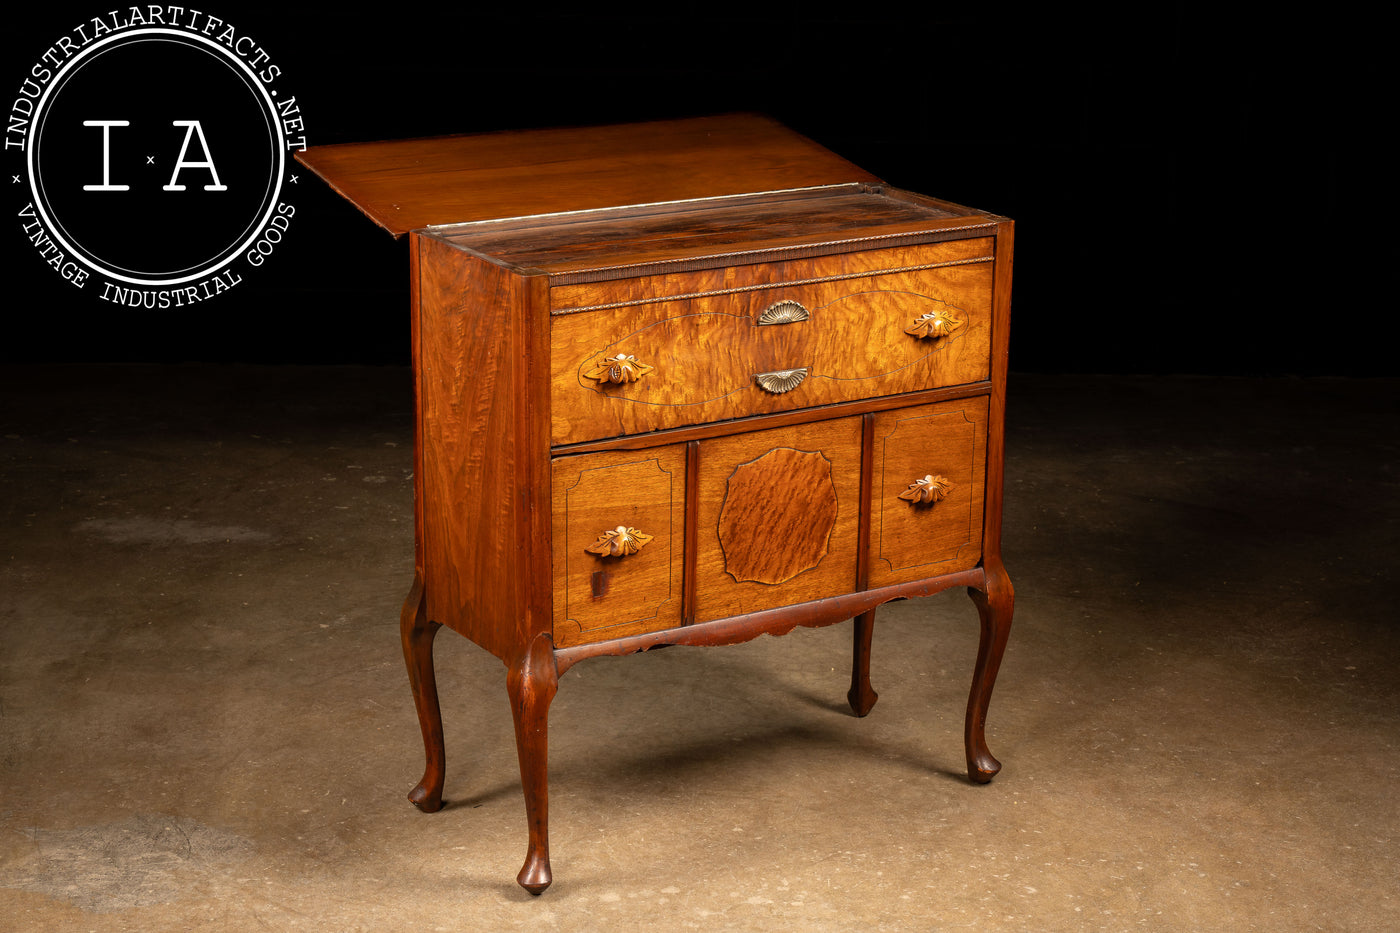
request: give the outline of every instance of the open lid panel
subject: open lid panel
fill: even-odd
[[[509,132],[311,147],[297,154],[297,159],[397,238],[410,230],[431,226],[859,182],[879,182],[876,177],[764,116],[741,114],[636,124]]]

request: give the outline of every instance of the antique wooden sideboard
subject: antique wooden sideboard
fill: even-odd
[[[549,886],[546,761],[547,712],[561,675],[579,660],[669,645],[718,645],[855,619],[850,706],[861,717],[876,703],[868,665],[876,607],[890,600],[967,586],[982,623],[964,729],[969,778],[986,783],[1001,768],[986,746],[983,722],[1012,619],[1013,591],[1000,557],[1004,408],[1013,224],[1005,218],[893,189],[825,149],[761,116],[733,115],[643,124],[311,147],[298,158],[393,235],[409,234],[415,383],[416,576],[401,617],[402,642],[426,749],[426,772],[409,797],[423,811],[441,807],[444,772],[443,735],[432,658],[433,635],[445,624],[500,658],[506,666],[528,822],[528,855],[517,882],[536,895]]]

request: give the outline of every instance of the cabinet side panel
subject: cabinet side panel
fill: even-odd
[[[423,453],[422,432],[424,393],[422,383],[422,372],[416,361],[421,360],[420,305],[420,237],[410,237],[410,279],[411,359],[415,362],[413,379],[414,401],[414,471],[413,484],[414,488],[415,570],[416,581],[420,584],[424,577],[425,561],[423,540],[424,528],[423,508],[424,504],[422,457]]]
[[[452,628],[509,663],[535,631],[549,625],[547,594],[541,616],[534,589],[548,586],[548,535],[532,541],[537,502],[547,511],[549,493],[547,448],[535,452],[530,424],[532,403],[527,389],[529,368],[537,355],[530,325],[532,282],[430,238],[418,237],[417,375],[420,392],[421,535],[428,617]],[[533,574],[543,562],[545,578]]]
[[[1004,477],[1006,384],[1009,367],[1009,334],[1014,236],[1014,223],[1010,220],[999,223],[996,250],[996,265],[993,292],[993,316],[991,354],[991,375],[993,387],[988,413],[989,431],[983,547],[986,563],[1000,566],[1001,533]]]

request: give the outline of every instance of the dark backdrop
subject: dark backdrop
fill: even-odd
[[[208,7],[267,48],[302,107],[311,144],[755,110],[768,113],[896,185],[1010,216],[1018,220],[1012,368],[1020,371],[1379,375],[1398,372],[1383,322],[1395,309],[1384,287],[1395,252],[1383,224],[1390,179],[1382,180],[1380,125],[1393,122],[1393,103],[1382,99],[1378,25],[1325,10],[1285,22],[1173,5],[1119,5],[1089,12],[959,4],[865,5],[867,15],[806,13],[802,3],[737,8],[682,4],[624,16],[579,3],[573,12],[505,5],[382,3],[364,12],[259,7],[228,0]],[[63,285],[10,223],[3,245],[6,299],[0,326],[0,361],[404,363],[408,344],[406,251],[306,172],[290,194],[299,211],[291,236],[268,265],[219,300],[168,313],[122,309]],[[11,93],[53,40],[107,5],[27,6],[5,29],[0,81]],[[134,235],[169,235],[129,218]]]

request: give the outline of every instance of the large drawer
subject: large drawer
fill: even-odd
[[[993,265],[990,237],[915,246],[552,288],[551,349],[552,443],[564,444],[981,381],[988,378]]]

